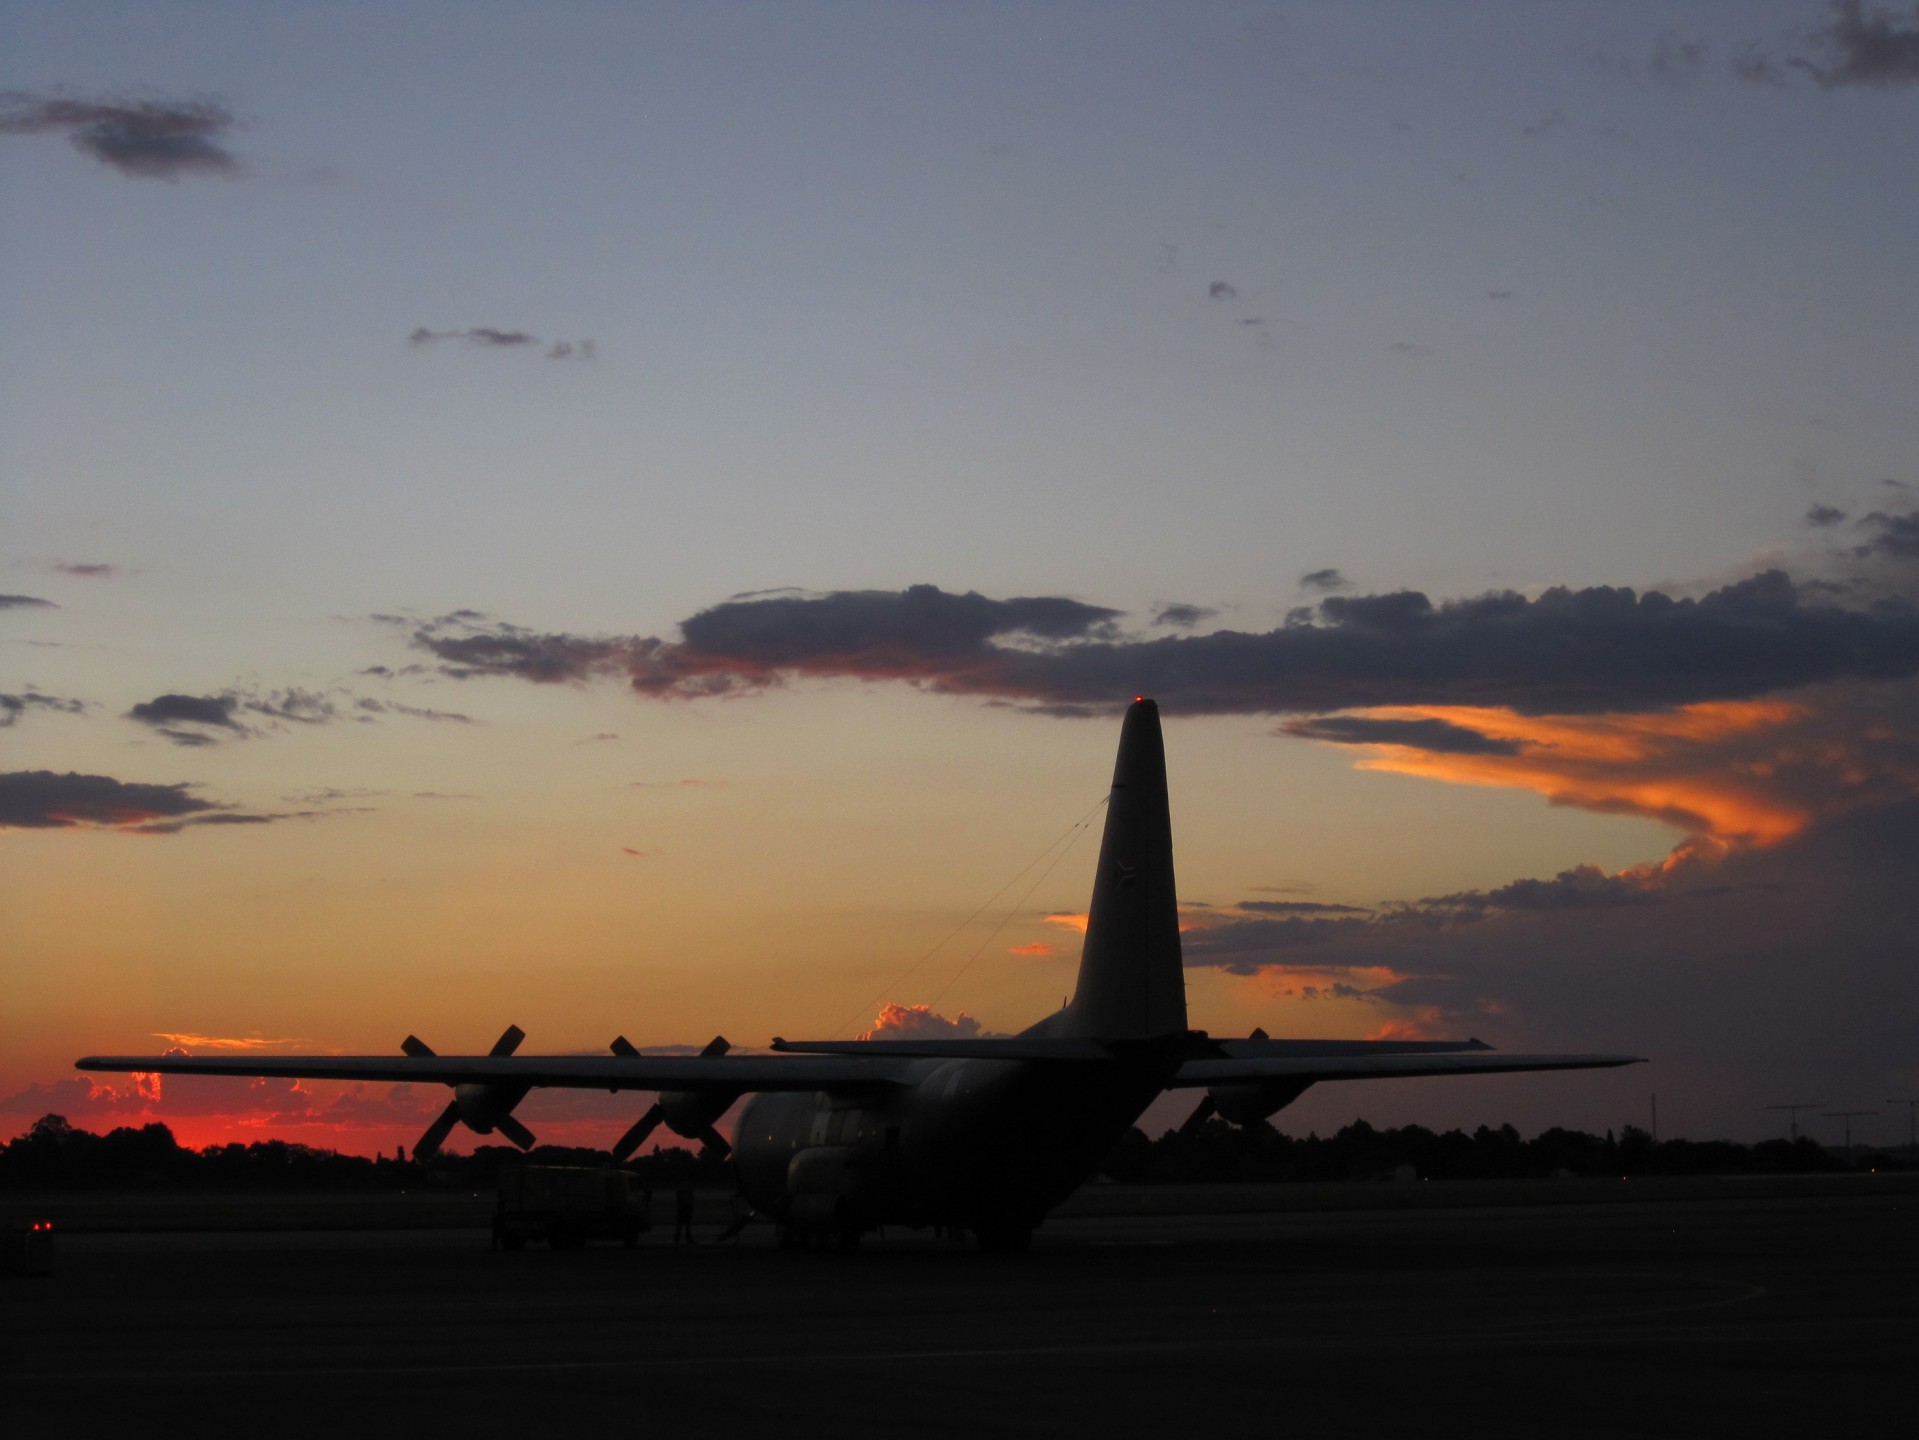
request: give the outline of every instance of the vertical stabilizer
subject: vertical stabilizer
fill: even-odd
[[[1183,1032],[1187,1026],[1164,752],[1158,710],[1153,700],[1139,699],[1127,710],[1123,725],[1075,993],[1062,1032],[1103,1039],[1141,1038]]]

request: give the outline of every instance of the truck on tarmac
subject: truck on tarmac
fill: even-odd
[[[631,1172],[601,1167],[521,1165],[501,1171],[493,1230],[494,1247],[517,1252],[530,1241],[543,1241],[555,1249],[578,1248],[593,1240],[616,1240],[632,1249],[650,1228],[651,1194]]]

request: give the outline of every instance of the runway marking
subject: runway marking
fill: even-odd
[[[641,1356],[612,1359],[402,1365],[261,1367],[245,1369],[74,1371],[8,1377],[12,1386],[34,1380],[56,1383],[196,1382],[293,1379],[410,1377],[627,1371],[744,1366],[787,1367],[1124,1357],[1250,1350],[1318,1350],[1351,1345],[1416,1344],[1448,1346],[1485,1340],[1561,1343],[1577,1336],[1537,1333],[1552,1326],[1601,1325],[1728,1307],[1763,1298],[1766,1288],[1740,1281],[1713,1281],[1739,1292],[1719,1298],[1637,1310],[1529,1321],[1521,1328],[1497,1327],[1430,1335],[1307,1336],[1303,1337],[1231,1336],[1191,1340],[1144,1340],[1029,1346],[986,1346],[909,1350]],[[1615,1339],[1643,1339],[1628,1332]]]

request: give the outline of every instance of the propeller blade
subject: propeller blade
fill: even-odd
[[[623,1162],[648,1138],[663,1118],[660,1106],[656,1103],[624,1134],[610,1152],[615,1163]]]
[[[512,1055],[519,1045],[525,1038],[524,1032],[516,1025],[510,1025],[502,1034],[489,1052],[489,1057],[504,1057]]]
[[[1198,1132],[1215,1113],[1217,1108],[1211,1095],[1207,1094],[1178,1131],[1179,1138],[1185,1139]]]
[[[722,1036],[716,1036],[700,1053],[701,1058],[713,1058],[724,1056],[730,1049],[730,1043]]]
[[[703,1150],[712,1150],[722,1161],[731,1154],[731,1145],[713,1126],[708,1125],[698,1133],[697,1137],[701,1142]]]
[[[1248,1038],[1254,1040],[1266,1040],[1270,1038],[1262,1027],[1255,1027]]]
[[[457,1103],[451,1103],[431,1124],[414,1147],[414,1158],[416,1162],[433,1158],[459,1120],[459,1111]]]
[[[401,1044],[401,1048],[406,1055],[412,1058],[430,1058],[435,1054],[430,1047],[413,1035],[409,1034]]]
[[[535,1135],[520,1122],[509,1114],[501,1116],[494,1121],[494,1128],[522,1150],[530,1150],[536,1143]]]
[[[617,1035],[608,1047],[615,1056],[622,1058],[634,1058],[640,1056],[640,1051],[628,1041],[624,1035]]]

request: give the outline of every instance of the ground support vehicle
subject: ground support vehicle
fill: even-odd
[[[494,1247],[519,1251],[530,1241],[544,1241],[555,1249],[578,1248],[593,1240],[617,1240],[632,1249],[650,1228],[650,1194],[632,1173],[607,1167],[513,1166],[501,1172],[493,1230]]]

